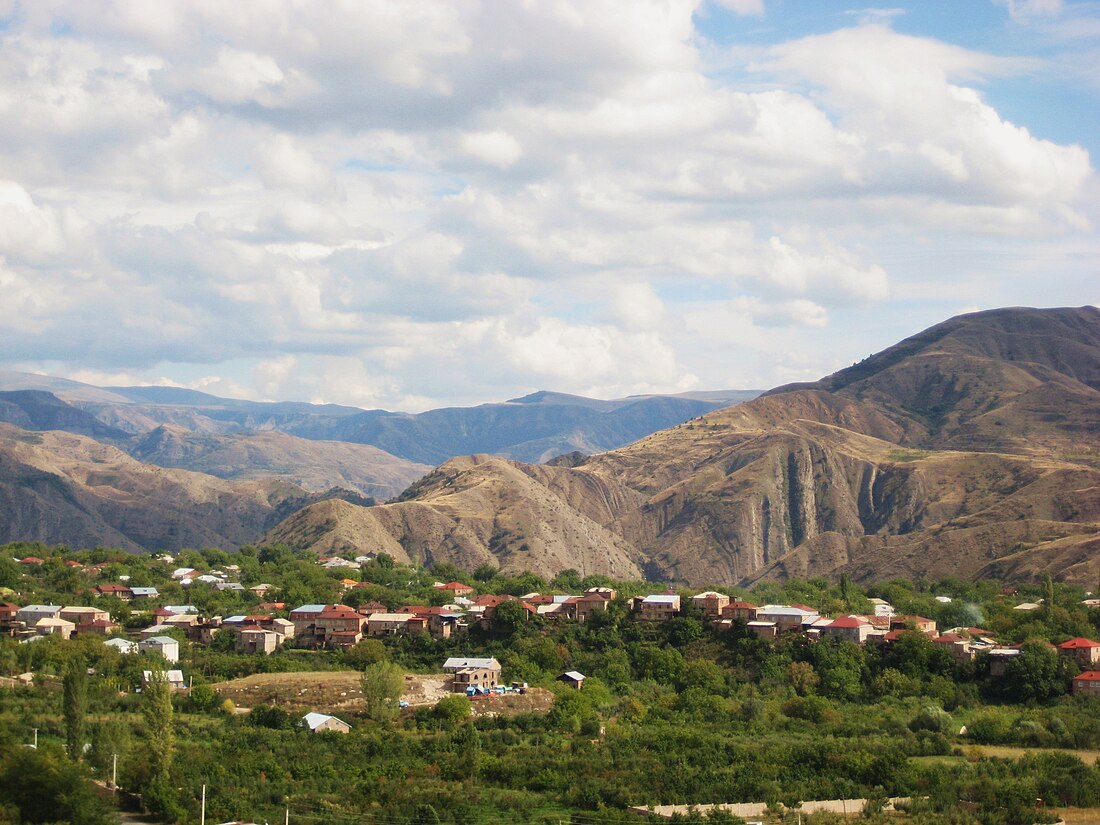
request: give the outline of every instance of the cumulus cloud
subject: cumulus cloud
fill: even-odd
[[[324,16],[303,0],[258,5],[168,0],[156,8],[131,0],[17,2],[0,39],[0,323],[8,363],[203,385],[214,391],[397,407],[496,399],[537,385],[605,395],[770,381],[829,365],[798,353],[850,315],[889,308],[913,275],[894,251],[901,242],[973,249],[992,238],[1056,244],[1077,233],[1091,249],[1096,179],[1087,150],[1008,119],[988,101],[987,85],[1037,70],[1035,61],[989,55],[891,29],[905,21],[888,8],[862,13],[859,25],[734,52],[724,72],[713,71],[699,20],[719,6],[742,27],[773,12],[760,0],[572,0],[532,4],[373,0],[334,7]],[[1019,22],[1058,19],[1056,2],[1003,0]],[[753,366],[731,375],[722,345],[752,356]]]

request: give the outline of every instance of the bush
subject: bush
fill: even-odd
[[[951,716],[941,708],[934,706],[925,706],[909,723],[908,728],[914,732],[927,731],[946,735],[951,733],[953,729],[953,721]]]

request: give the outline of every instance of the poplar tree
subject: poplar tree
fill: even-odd
[[[87,706],[87,696],[88,690],[86,666],[81,658],[73,658],[68,663],[63,680],[63,710],[67,751],[71,760],[78,761],[82,758],[85,733],[85,717]]]
[[[171,689],[163,670],[152,670],[143,691],[142,712],[147,740],[148,763],[152,782],[166,782],[170,773],[174,743],[173,720],[173,708],[171,698]]]

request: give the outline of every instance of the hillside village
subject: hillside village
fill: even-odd
[[[192,604],[167,604],[156,587],[131,585],[119,581],[97,583],[72,594],[85,604],[22,604],[12,601],[0,602],[0,633],[24,644],[52,636],[65,641],[79,635],[104,637],[104,644],[123,654],[147,655],[173,665],[180,661],[180,644],[212,645],[217,637],[222,647],[246,655],[270,655],[285,647],[317,651],[348,651],[363,641],[426,634],[438,640],[460,640],[473,626],[491,632],[502,604],[510,610],[510,621],[583,622],[596,613],[605,613],[620,595],[614,587],[596,585],[576,594],[528,592],[522,595],[479,593],[475,583],[433,581],[430,588],[445,604],[389,604],[373,599],[356,604],[328,603],[294,605],[266,600],[275,588],[270,583],[246,584],[240,581],[241,567],[233,563],[209,567],[206,573],[190,566],[174,567],[176,558],[164,553],[153,560],[183,592],[229,593],[254,602],[248,611],[225,616],[208,614]],[[982,660],[992,677],[1004,677],[1008,662],[1022,653],[1023,643],[1001,643],[990,630],[968,625],[940,629],[935,620],[916,615],[899,615],[884,598],[868,598],[869,612],[832,615],[802,603],[757,605],[711,589],[700,592],[666,590],[621,599],[631,618],[638,623],[661,623],[689,615],[709,624],[717,632],[740,630],[765,640],[796,636],[809,640],[830,639],[890,649],[908,630],[922,634],[961,664]],[[1100,642],[1077,636],[1051,646],[1082,671],[1073,676],[1072,692],[1100,696]],[[343,595],[377,587],[372,581],[347,578],[347,574],[378,562],[376,553],[352,558],[320,557],[311,563],[324,572],[339,571],[338,589]],[[500,665],[493,659],[492,673],[479,672],[455,683],[460,692],[482,693],[501,682]],[[66,558],[62,566],[92,581],[103,576],[110,563],[85,564]],[[31,555],[11,560],[29,572],[45,564],[45,559]],[[1011,608],[1020,614],[1042,609],[1040,603],[1021,601]],[[1080,605],[1100,615],[1100,599],[1085,598]],[[124,603],[127,626],[120,624],[117,608]],[[1001,596],[1008,600],[1015,588],[1005,588]],[[949,604],[952,597],[938,596],[940,603]]]
[[[125,720],[163,688],[185,734],[177,745],[188,758],[175,763],[180,804],[194,811],[197,783],[216,769],[199,742],[235,754],[249,742],[308,763],[332,758],[334,736],[358,748],[426,747],[424,762],[394,755],[389,771],[436,787],[436,810],[467,810],[439,821],[495,822],[520,781],[510,777],[520,764],[555,773],[552,810],[656,811],[667,817],[693,803],[762,803],[777,793],[808,800],[859,799],[882,787],[889,796],[908,799],[923,780],[905,773],[906,762],[982,745],[1100,747],[1100,606],[1092,593],[1060,583],[885,582],[867,589],[822,579],[703,590],[564,573],[552,580],[483,568],[470,573],[443,564],[427,569],[397,563],[383,554],[316,555],[272,547],[135,556],[103,548],[79,551],[41,545],[11,545],[0,559],[0,673],[14,690],[0,693],[0,713],[13,743],[38,735],[46,746],[64,730],[57,704],[74,662],[87,669],[92,709],[99,718]],[[153,741],[121,720],[92,726],[89,763],[102,780],[106,748],[123,749],[120,787],[141,791],[143,754]],[[665,777],[646,783],[666,749],[713,728],[712,750],[738,742],[735,762],[693,767],[686,785]],[[373,798],[413,811],[418,796],[387,797],[380,785],[358,797],[340,798],[338,771],[314,788],[294,791],[305,803],[358,811]],[[822,768],[799,780],[790,746],[835,748],[872,759],[862,769]],[[617,767],[604,780],[582,772],[536,742],[590,750]],[[278,813],[251,790],[245,800],[219,793],[212,804],[241,820]],[[476,762],[482,807],[465,809],[459,801],[470,778],[462,759]],[[373,697],[375,672],[397,679],[381,706]],[[747,758],[766,781],[741,779],[735,763]],[[225,756],[220,770],[250,771],[237,755]],[[441,732],[463,743],[432,751]],[[268,762],[264,773],[292,781],[286,770]],[[757,760],[788,766],[787,778]],[[871,754],[894,752],[891,768]],[[445,775],[428,780],[439,763],[450,765]],[[1086,783],[1074,798],[1092,799]]]

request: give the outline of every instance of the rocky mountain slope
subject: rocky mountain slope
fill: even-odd
[[[380,500],[392,498],[430,470],[430,466],[406,461],[369,445],[324,441],[313,441],[274,431],[226,435],[196,433],[171,425],[163,425],[128,445],[129,454],[138,460],[163,467],[176,467],[209,474],[224,479],[281,479],[314,493],[337,487],[346,488]]]
[[[324,546],[331,538],[356,548],[360,532],[367,544],[391,541],[414,559],[442,558],[470,567],[492,558],[506,570],[610,572],[628,562],[652,577],[702,583],[734,583],[766,577],[847,573],[860,580],[894,575],[1031,576],[1044,571],[1093,584],[1100,569],[1096,552],[1100,530],[1100,309],[1089,308],[1049,310],[1011,309],[965,315],[945,322],[813,385],[785,387],[753,401],[707,414],[610,452],[539,467],[479,456],[447,462],[405,493],[399,501],[361,513],[355,508],[308,507],[268,535],[303,546]]]
[[[117,449],[78,435],[58,431],[32,432],[0,423],[0,541],[31,540],[80,546],[113,546],[133,550],[214,546],[232,549],[256,539],[272,522],[311,500],[306,491],[282,481],[227,481],[203,474],[157,467],[137,461]]]

